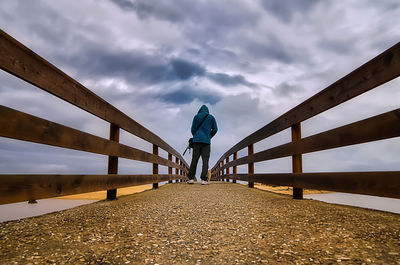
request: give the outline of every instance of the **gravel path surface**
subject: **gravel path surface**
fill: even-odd
[[[206,186],[177,183],[164,185],[157,190],[153,190],[121,198],[111,202],[103,201],[52,214],[15,221],[0,223],[0,264],[7,264],[168,264],[252,264],[256,263],[277,264],[400,264],[400,215],[345,206],[332,205],[310,200],[292,200],[290,196],[274,194],[266,191],[250,189],[243,185],[228,183],[216,183]]]

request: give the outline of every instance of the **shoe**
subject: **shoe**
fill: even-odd
[[[209,182],[202,180],[201,183],[201,185],[209,185]]]
[[[194,180],[192,179],[188,181],[188,184],[194,184]]]

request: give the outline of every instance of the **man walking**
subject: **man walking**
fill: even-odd
[[[217,124],[215,119],[209,112],[208,107],[203,104],[195,117],[194,117],[191,128],[191,132],[193,136],[193,154],[188,176],[189,180],[188,184],[193,184],[194,182],[197,166],[198,161],[200,156],[202,157],[202,171],[200,176],[202,185],[210,184],[207,182],[208,162],[209,164],[210,150],[211,138],[216,134],[218,129]]]

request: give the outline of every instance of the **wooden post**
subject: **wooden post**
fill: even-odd
[[[226,169],[226,174],[229,175],[230,174],[230,170],[228,166]],[[229,161],[229,155],[226,159],[226,165]],[[228,178],[227,176],[226,181],[229,182],[229,177]]]
[[[108,174],[118,174],[118,157],[116,156],[109,156],[108,159]],[[112,141],[119,142],[119,127],[111,123],[110,126],[110,134],[109,139]],[[117,196],[117,189],[113,189],[111,190],[107,190],[107,200],[115,200]]]
[[[224,175],[224,171],[225,170],[221,169],[223,165],[223,161],[221,161],[220,164],[220,175],[221,177]],[[223,181],[222,177],[220,180],[221,181]]]
[[[168,174],[171,175],[172,175],[172,167],[168,167]],[[171,161],[172,161],[172,154],[170,153],[168,153],[168,160]],[[172,180],[169,180],[168,183],[172,183]]]
[[[302,173],[302,154],[297,154],[292,156],[292,172],[295,173]],[[302,124],[298,123],[291,127],[292,137],[292,142],[296,141],[301,139],[301,125]],[[303,199],[303,188],[293,187],[293,199]]]
[[[175,163],[178,164],[179,164],[179,158],[177,157],[175,157]],[[178,175],[179,173],[179,169],[177,168],[175,168],[175,174]],[[179,179],[175,179],[177,180],[174,182],[178,183],[179,181]]]
[[[153,174],[156,174],[157,176],[158,172],[158,164],[153,163]],[[154,144],[153,145],[153,153],[154,155],[158,155],[158,146]],[[157,189],[158,187],[158,183],[153,183],[153,189]]]
[[[221,166],[219,162],[218,167],[218,176],[220,177],[221,176],[221,172],[220,168]]]
[[[223,176],[225,175],[226,170],[225,169],[221,169],[223,170],[221,171]],[[222,168],[225,164],[225,160],[223,159],[221,163]],[[225,181],[225,178],[224,178],[220,181]]]
[[[237,174],[237,166],[233,166],[233,174]],[[233,155],[233,161],[236,160],[237,160],[237,153],[236,151]],[[236,179],[233,179],[232,182],[235,183],[236,183]]]
[[[180,174],[182,177],[183,175],[183,170],[181,167]],[[183,161],[180,161],[180,166],[183,167]]]
[[[219,162],[219,176],[222,177],[224,174],[224,170],[221,170],[222,166],[224,163],[223,162]],[[222,181],[222,179],[220,178],[219,177],[219,181]]]
[[[183,172],[181,168],[178,170],[179,175],[182,176],[182,172]],[[182,163],[182,162],[179,158],[179,164],[181,167]],[[182,183],[183,181],[182,177],[179,181]]]
[[[182,176],[182,170],[183,169],[179,168],[179,172],[178,170],[180,176]],[[180,159],[179,161],[179,165],[181,166],[182,165],[182,161]],[[182,182],[182,179],[179,180]]]
[[[183,171],[181,168],[179,171],[181,176],[183,176]],[[180,160],[179,165],[182,166],[183,164],[182,160],[181,162]],[[183,178],[182,180],[181,178],[181,182],[184,182]]]
[[[254,174],[254,163],[249,163],[248,166],[248,174],[250,175]],[[254,145],[252,144],[248,146],[248,155],[252,155],[254,152]],[[250,188],[254,188],[254,182],[248,182],[248,187]]]

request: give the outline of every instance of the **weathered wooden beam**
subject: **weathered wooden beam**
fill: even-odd
[[[296,154],[292,155],[292,172],[295,173],[302,173],[302,154]],[[292,142],[295,142],[301,140],[301,125],[302,124],[298,123],[291,127],[292,137]],[[293,187],[293,199],[303,199],[303,189],[298,187]]]
[[[116,156],[109,156],[108,159],[108,174],[118,174],[118,157]],[[110,124],[110,138],[109,136],[110,141],[114,141],[118,143],[119,141],[119,127],[113,124]],[[117,189],[110,189],[112,190],[107,190],[107,197],[106,195],[107,200],[115,200],[117,197]]]
[[[340,192],[361,194],[395,198],[400,198],[400,171],[377,171],[375,172],[340,172],[318,173],[299,173],[301,174],[283,173],[257,174],[250,175],[244,174],[233,174],[225,176],[233,179],[245,181],[251,181],[260,183],[284,186],[294,186],[306,189],[311,189],[326,190]]]
[[[160,182],[182,178],[182,176],[176,175],[90,175],[44,175],[0,175],[0,204],[4,204],[30,200],[33,199],[40,199],[91,192],[126,187]]]
[[[233,174],[237,174],[237,166],[233,166]],[[233,155],[233,160],[237,160],[237,153],[236,151]],[[236,183],[236,180],[232,180],[233,183]]]
[[[324,132],[298,140],[298,141],[285,144],[241,158],[240,158],[225,165],[222,168],[257,162],[269,160],[283,157],[290,156],[341,147],[369,142],[396,137],[400,137],[400,109],[395,110],[343,126]]]
[[[226,174],[230,174],[230,169],[228,166],[226,169]],[[229,156],[225,159],[225,163],[229,163]],[[226,179],[227,182],[229,182],[229,179]]]
[[[292,126],[297,123],[301,122],[338,105],[370,90],[393,79],[397,78],[400,74],[400,42],[382,53],[345,76],[310,98],[300,104],[287,112],[268,124],[245,138],[231,148],[221,156],[216,165],[226,157],[248,146],[266,138]]]
[[[1,69],[26,81],[78,107],[135,135],[149,142],[157,145],[166,151],[178,156],[183,162],[184,160],[179,153],[159,137],[100,97],[47,61],[0,29],[0,69]]]
[[[175,157],[175,163],[178,164],[179,164],[179,158],[177,157]],[[178,168],[175,168],[175,174],[178,175],[179,175],[179,172]],[[177,183],[179,180],[176,180]]]
[[[253,175],[254,173],[254,164],[253,162],[249,162],[248,165],[248,175]],[[252,144],[251,143],[248,147],[248,156],[250,156],[254,154],[254,145]],[[250,188],[254,188],[254,183],[253,181],[249,181],[248,183],[248,187]]]
[[[168,153],[168,160],[172,162],[172,154],[170,153]],[[168,167],[168,174],[171,175],[172,175],[172,167]],[[168,183],[172,183],[172,180],[169,180]]]
[[[158,173],[158,165],[157,163],[153,163],[153,175],[158,175],[159,171]],[[153,155],[154,155],[158,156],[159,154],[158,150],[158,146],[153,144]],[[158,187],[158,182],[154,182],[153,185],[153,189],[157,189]]]
[[[168,160],[144,151],[137,149],[87,133],[62,125],[43,119],[0,105],[0,136],[15,139],[55,146],[82,151],[112,156],[121,157],[146,162],[155,163],[176,168],[181,166]]]

